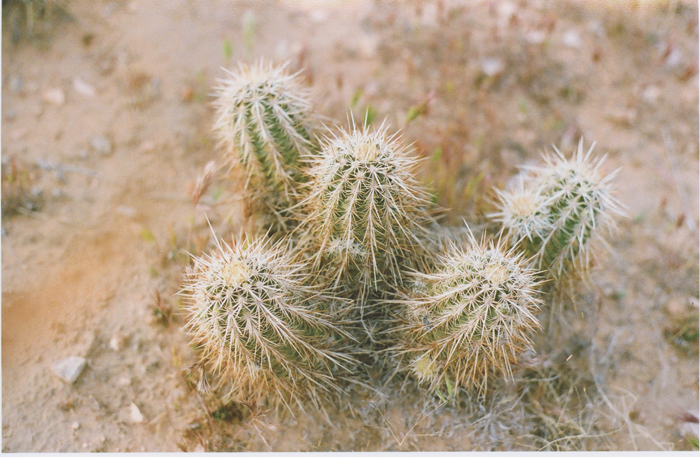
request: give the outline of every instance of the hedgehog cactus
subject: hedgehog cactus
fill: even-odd
[[[344,132],[326,141],[319,156],[309,170],[310,177],[310,192],[304,203],[309,215],[301,226],[307,233],[307,245],[313,246],[315,270],[327,272],[331,284],[359,293],[360,302],[372,291],[401,284],[402,264],[422,248],[416,235],[428,220],[426,193],[414,179],[412,172],[416,159],[408,155],[407,149],[396,135],[387,136],[387,129],[383,126],[371,133],[365,125],[363,130]]]
[[[285,66],[275,67],[259,61],[255,66],[240,64],[236,72],[227,72],[231,78],[226,80],[220,80],[221,85],[217,89],[216,111],[217,119],[214,129],[229,161],[242,164],[248,175],[247,186],[261,190],[260,196],[273,211],[278,211],[289,207],[297,202],[299,182],[304,179],[302,171],[310,157],[319,151],[312,131],[314,123],[308,90],[300,85],[298,74],[285,74]]]
[[[499,200],[499,211],[491,216],[502,223],[505,234],[512,243],[519,243],[526,256],[531,256],[536,267],[546,269],[548,278],[558,278],[572,270],[584,271],[589,263],[591,247],[605,242],[600,233],[615,228],[613,214],[621,214],[620,204],[612,195],[611,181],[618,171],[603,176],[599,170],[606,157],[595,160],[591,155],[595,142],[584,155],[582,140],[572,158],[568,161],[555,146],[556,155],[545,156],[545,166],[529,169],[529,174],[520,177],[520,188],[510,192],[497,191]]]
[[[339,333],[330,320],[326,304],[318,292],[300,283],[304,276],[301,266],[293,263],[284,249],[278,244],[270,247],[268,242],[258,241],[235,241],[232,246],[218,244],[218,252],[199,258],[195,257],[192,269],[188,272],[189,282],[185,289],[189,298],[186,307],[190,319],[186,327],[196,345],[201,348],[203,361],[219,379],[217,389],[229,382],[230,390],[227,396],[246,401],[255,401],[269,398],[274,402],[281,401],[288,406],[290,401],[300,403],[306,397],[318,405],[319,393],[338,391],[336,373],[345,370],[352,361],[350,357],[334,350]]]
[[[405,368],[433,392],[461,388],[474,389],[481,394],[485,393],[492,375],[512,375],[511,367],[522,353],[533,348],[529,334],[540,327],[535,315],[540,305],[534,271],[526,267],[521,255],[504,249],[501,244],[477,243],[471,233],[466,248],[462,249],[452,244],[447,251],[436,259],[436,273],[412,273],[413,290],[403,300],[406,318],[404,327],[397,330],[403,334],[400,352],[407,356],[408,363]]]

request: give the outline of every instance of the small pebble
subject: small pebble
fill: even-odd
[[[499,2],[497,9],[499,16],[504,19],[509,20],[516,13],[518,8],[515,3],[508,1],[503,2]]]
[[[109,344],[109,347],[113,350],[118,352],[119,351],[124,347],[126,338],[122,335],[117,333],[111,337]]]
[[[100,153],[104,155],[108,155],[112,153],[113,148],[112,143],[108,138],[103,135],[96,135],[90,138],[90,145],[95,151]]]
[[[133,423],[141,423],[145,420],[143,415],[135,403],[132,402],[130,405],[130,418]]]
[[[678,48],[674,48],[669,54],[666,59],[665,63],[667,67],[673,68],[679,66],[683,61],[683,54]]]
[[[65,103],[65,94],[63,90],[59,88],[51,88],[44,91],[43,97],[44,101],[48,103],[53,105],[60,106]]]
[[[87,362],[85,358],[77,356],[72,356],[55,363],[51,366],[53,372],[64,381],[70,384],[74,383],[84,368]]]
[[[94,87],[80,78],[75,78],[73,81],[73,87],[75,91],[84,96],[88,97],[92,97],[97,93]]]
[[[578,32],[574,29],[570,29],[564,33],[562,37],[562,41],[565,46],[578,49],[582,47],[583,42]]]
[[[80,423],[76,421],[72,423],[71,427],[74,431],[79,429],[80,427]]]
[[[642,99],[648,103],[653,104],[656,102],[661,94],[661,90],[658,86],[654,85],[650,85],[644,89],[641,95]]]
[[[118,385],[123,387],[132,385],[131,384],[131,379],[127,377],[122,377],[118,379],[117,384]]]
[[[486,58],[481,60],[481,65],[483,73],[487,76],[494,76],[503,72],[505,66],[504,62],[500,59],[496,58]]]

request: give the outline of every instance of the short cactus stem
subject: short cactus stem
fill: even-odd
[[[495,376],[512,377],[512,367],[523,352],[534,349],[530,334],[541,327],[535,315],[539,311],[538,284],[535,271],[528,268],[523,258],[512,249],[507,251],[501,244],[477,242],[472,235],[464,249],[452,244],[445,254],[438,256],[434,273],[414,273],[411,278],[414,285],[413,290],[406,292],[404,300],[405,320],[404,326],[396,331],[403,335],[398,352],[404,356],[404,369],[432,392],[446,392],[463,387],[484,395]]]
[[[216,389],[227,387],[226,398],[245,401],[268,401],[289,406],[292,401],[301,404],[308,399],[318,405],[318,401],[325,393],[341,391],[337,380],[348,372],[353,359],[336,348],[343,336],[330,320],[327,299],[315,289],[301,284],[306,276],[301,265],[295,265],[281,245],[259,240],[234,240],[233,245],[219,244],[217,250],[203,257],[195,257],[193,266],[187,274],[188,281],[183,293],[188,297],[186,308],[189,318],[186,329],[201,352],[203,363],[217,380]]]
[[[417,233],[425,231],[424,226],[429,220],[427,194],[415,180],[412,171],[416,163],[396,134],[389,136],[383,126],[373,132],[366,128],[341,133],[325,141],[320,154],[309,169],[309,193],[303,204],[309,214],[299,229],[308,235],[306,245],[312,251],[315,270],[324,272],[331,285],[340,287],[360,298],[360,303],[373,292],[381,291],[401,285],[405,262],[411,259],[422,247]]]
[[[622,214],[621,205],[613,196],[611,182],[618,171],[603,176],[600,169],[606,157],[596,159],[591,156],[595,142],[584,155],[583,144],[581,140],[572,158],[567,160],[555,146],[556,154],[545,156],[545,166],[529,168],[526,174],[520,177],[519,188],[509,192],[497,191],[499,200],[499,211],[490,215],[501,224],[506,237],[513,244],[518,243],[525,254],[531,257],[535,267],[546,270],[548,279],[557,279],[569,272],[575,271],[584,272],[590,263],[591,254],[596,245],[605,245],[603,234],[615,228],[614,215]]]
[[[217,99],[215,103],[217,119],[214,128],[219,143],[231,163],[241,163],[247,175],[247,186],[259,192],[258,196],[274,211],[283,210],[297,203],[300,183],[304,178],[302,171],[307,164],[310,156],[317,154],[318,146],[313,132],[315,124],[308,90],[301,85],[298,74],[287,74],[284,66],[274,67],[261,61],[251,67],[241,63],[236,71],[227,72],[231,78],[222,80],[216,90]]]

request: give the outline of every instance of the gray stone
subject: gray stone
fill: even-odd
[[[76,381],[84,368],[87,362],[85,358],[77,356],[72,356],[54,363],[51,367],[52,371],[60,378],[67,383],[72,384]]]

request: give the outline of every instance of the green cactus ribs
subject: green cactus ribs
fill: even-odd
[[[497,191],[499,200],[499,211],[490,216],[502,223],[506,236],[513,244],[520,243],[521,249],[532,258],[535,266],[547,270],[548,279],[556,279],[571,271],[585,271],[590,262],[592,248],[605,243],[601,233],[615,228],[614,214],[622,214],[621,205],[612,195],[612,180],[618,171],[602,176],[600,169],[606,158],[594,159],[592,153],[595,142],[584,155],[582,140],[571,159],[566,159],[555,146],[556,154],[544,156],[545,166],[526,169],[526,174],[519,176],[519,188],[509,192]]]
[[[249,241],[236,239],[232,245],[218,244],[218,249],[211,254],[194,258],[194,265],[188,273],[188,283],[184,290],[188,298],[186,307],[189,317],[186,327],[209,370],[218,378],[217,389],[230,384],[227,397],[245,401],[266,399],[288,405],[291,400],[301,405],[304,399],[311,399],[317,406],[322,394],[340,390],[336,376],[349,371],[352,358],[334,349],[340,333],[329,320],[325,298],[311,287],[302,285],[303,267],[293,263],[280,244],[273,245],[260,239]]]
[[[413,290],[406,294],[404,301],[406,315],[404,325],[397,331],[404,335],[398,352],[404,355],[404,369],[433,392],[452,392],[459,388],[474,390],[480,394],[485,394],[494,375],[512,376],[512,366],[521,354],[533,348],[529,334],[540,327],[535,315],[539,310],[538,283],[535,278],[535,271],[526,267],[521,255],[515,253],[513,249],[506,251],[501,244],[479,242],[471,235],[466,247],[462,249],[452,244],[444,255],[438,256],[436,272],[412,274]]]
[[[274,67],[261,61],[251,67],[241,63],[236,71],[228,71],[229,79],[219,80],[220,84],[216,89],[217,98],[215,103],[217,119],[214,128],[220,144],[232,163],[240,162],[248,175],[248,187],[254,189],[274,210],[286,208],[296,203],[300,184],[304,178],[302,171],[311,156],[317,154],[318,148],[313,130],[315,124],[308,89],[302,87],[297,74],[286,74],[286,65]]]
[[[373,132],[366,125],[362,130],[354,129],[326,139],[320,154],[309,169],[310,191],[304,203],[308,216],[301,226],[312,238],[308,244],[313,247],[315,267],[328,271],[331,282],[365,298],[368,292],[380,290],[386,285],[399,285],[402,281],[402,261],[411,258],[421,247],[417,234],[430,219],[427,210],[429,204],[426,193],[413,177],[412,171],[416,163],[396,134],[389,136],[383,125]]]

